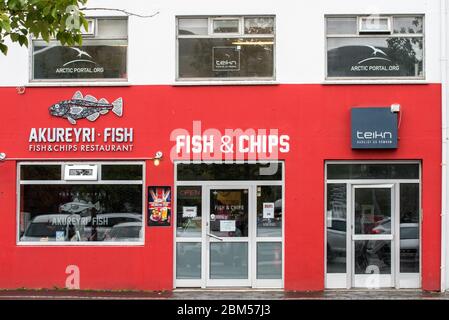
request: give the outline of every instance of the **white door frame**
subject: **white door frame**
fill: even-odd
[[[351,202],[349,203],[351,208],[351,213],[348,220],[351,232],[349,234],[348,232],[350,244],[348,247],[349,251],[347,256],[350,260],[347,265],[350,267],[350,287],[355,288],[398,288],[399,286],[397,282],[399,272],[398,265],[396,261],[399,256],[399,246],[397,237],[399,233],[399,224],[398,203],[395,190],[397,189],[394,184],[374,184],[351,184]],[[391,234],[387,235],[356,235],[354,227],[355,217],[355,193],[357,189],[390,189],[391,227],[392,225]],[[371,274],[355,275],[355,241],[364,241],[362,240],[383,241],[381,240],[391,241],[390,264],[391,270],[391,274],[380,274],[377,276]]]
[[[206,225],[206,219],[204,215],[209,213],[209,209],[205,210],[210,205],[208,191],[212,188],[220,189],[231,188],[253,188],[252,199],[249,199],[249,209],[253,208],[252,213],[254,217],[248,231],[252,233],[250,256],[249,262],[251,266],[250,272],[251,282],[250,286],[253,288],[284,288],[285,259],[285,180],[276,180],[272,181],[268,180],[252,181],[176,181],[174,193],[174,208],[177,208],[177,193],[176,191],[178,186],[201,186],[202,194],[202,200],[201,204],[204,212],[202,214],[202,229],[200,237],[176,237],[176,228],[177,212],[173,211],[174,231],[174,236],[173,279],[174,287],[180,288],[185,287],[193,288],[196,287],[207,288],[207,279],[208,270],[206,270],[206,249],[204,244]],[[257,209],[257,202],[256,191],[258,186],[278,186],[282,187],[282,206],[283,210],[282,225],[282,237],[257,237],[257,225],[256,221]],[[282,258],[282,275],[281,279],[257,279],[257,244],[262,242],[276,242],[281,243],[282,248],[281,252]],[[176,279],[176,251],[178,243],[201,243],[201,278],[195,279]],[[228,281],[226,286],[230,287],[232,283]]]
[[[234,182],[236,185],[209,185],[203,187],[203,208],[202,245],[205,249],[202,253],[202,269],[205,273],[203,278],[205,282],[204,287],[252,287],[252,266],[253,262],[252,255],[252,247],[255,242],[253,241],[254,237],[252,225],[254,224],[256,214],[254,186],[251,186]],[[227,238],[211,235],[210,229],[210,192],[215,189],[218,190],[248,190],[248,206],[247,210],[248,214],[248,237],[231,237]],[[248,249],[248,275],[247,279],[210,279],[210,243],[219,243],[221,242],[226,243],[238,242],[241,243],[247,243]]]

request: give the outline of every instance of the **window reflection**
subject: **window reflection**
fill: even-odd
[[[20,215],[20,241],[98,241],[115,242],[138,241],[142,239],[142,185],[98,185],[93,184],[87,185],[68,185],[21,185],[21,201],[22,211]]]
[[[257,237],[282,237],[282,218],[283,214],[282,201],[282,186],[257,186]]]
[[[248,237],[248,189],[240,189],[238,190],[210,190],[210,230],[212,234],[221,237]]]
[[[420,197],[419,192],[419,184],[415,183],[402,183],[400,186],[400,264],[400,273],[420,273],[420,236],[419,201]]]
[[[354,223],[355,229],[355,234],[391,234],[391,188],[356,188],[355,191],[355,203],[354,201],[355,219]]]
[[[202,201],[201,203],[202,191],[201,186],[178,186],[177,191],[177,237],[201,237],[202,209]]]
[[[327,187],[327,253],[327,273],[346,273],[346,238],[347,234],[346,229],[346,184],[328,184]]]

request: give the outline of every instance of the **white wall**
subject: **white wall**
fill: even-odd
[[[89,7],[105,7],[125,9],[131,12],[148,15],[159,11],[159,14],[151,18],[129,17],[129,83],[134,84],[173,84],[175,77],[175,50],[176,46],[175,25],[175,15],[211,15],[272,14],[276,15],[276,78],[279,83],[323,83],[325,74],[325,65],[324,14],[370,14],[374,13],[385,14],[426,14],[425,63],[426,81],[431,83],[440,82],[440,11],[439,1],[407,0],[316,0],[312,1],[270,0],[230,0],[223,2],[204,0],[157,0],[153,1],[143,0],[89,0]],[[29,58],[27,49],[12,45],[7,58],[0,56],[0,86],[19,86],[28,84],[29,74]],[[102,15],[111,15],[112,13],[98,12]]]

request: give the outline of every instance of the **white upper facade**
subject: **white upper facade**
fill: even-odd
[[[326,44],[325,15],[360,15],[377,14],[384,15],[407,14],[424,16],[424,79],[384,80],[380,79],[342,80],[341,83],[355,82],[360,83],[392,82],[409,83],[441,83],[441,47],[441,0],[317,0],[310,2],[303,1],[231,0],[224,2],[205,0],[186,1],[182,0],[149,1],[143,0],[131,0],[127,1],[117,0],[89,0],[88,6],[92,8],[115,8],[142,15],[156,15],[147,19],[129,15],[128,29],[127,85],[176,85],[177,65],[177,42],[176,17],[181,16],[220,16],[271,15],[275,17],[275,56],[274,61],[275,75],[274,79],[260,83],[271,83],[292,84],[337,82],[326,80]],[[15,45],[10,45],[7,57],[0,56],[0,86],[22,86],[33,85],[30,76],[32,71],[30,49]],[[94,16],[114,16],[122,13],[111,11],[89,11],[85,15]],[[61,85],[77,85],[92,84],[92,80],[75,83],[65,83]],[[39,85],[49,84],[44,80]]]

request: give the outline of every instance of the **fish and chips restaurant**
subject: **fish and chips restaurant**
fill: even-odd
[[[0,287],[160,290],[187,287],[283,288],[287,290],[322,290],[326,288],[420,288],[438,291],[439,269],[440,137],[435,125],[440,116],[420,111],[425,95],[428,106],[437,108],[438,89],[423,87],[369,87],[372,104],[355,108],[350,100],[362,95],[347,88],[279,86],[261,89],[246,87],[215,90],[207,88],[126,88],[120,91],[101,88],[77,88],[29,89],[21,96],[13,90],[2,90],[8,104],[19,106],[5,112],[1,137],[0,196],[2,206]],[[207,96],[219,105],[214,112],[198,112],[191,109],[192,102],[201,103],[200,95]],[[311,104],[324,106],[325,115],[313,107],[299,113],[302,106],[291,102],[290,96],[309,97]],[[247,101],[223,108],[228,97],[250,94],[257,90],[258,102]],[[399,97],[400,105],[381,106],[379,101],[390,101],[389,96]],[[121,112],[114,113],[112,100],[120,100]],[[248,104],[257,104],[258,113],[250,115]],[[65,104],[73,114],[58,116]],[[273,105],[283,109],[273,118]],[[220,121],[231,114],[234,121]],[[158,109],[149,113],[148,104]]]
[[[1,87],[2,123],[0,130],[0,288],[51,288],[133,290],[172,290],[176,288],[255,288],[312,291],[355,288],[440,289],[441,225],[441,84],[302,84],[296,81],[283,82],[272,85],[180,86],[176,85],[56,86]],[[274,17],[240,17],[216,22],[227,30],[229,23],[244,23],[237,30],[243,34],[208,37],[206,23],[216,17],[177,18],[178,78],[224,80],[229,75],[249,81],[274,77]],[[347,39],[335,36],[340,25],[355,23],[357,17],[329,18],[328,55],[328,77],[379,77],[420,77],[423,72],[422,49],[409,61],[383,47],[402,38],[396,34],[373,37],[358,32]],[[33,81],[70,77],[75,70],[80,78],[84,69],[56,69],[82,52],[63,47],[46,48],[42,41],[33,41]],[[116,32],[110,58],[100,59],[107,39],[87,38],[81,50],[103,68],[92,70],[107,78],[127,77],[126,60],[127,28]],[[368,66],[362,70],[350,69],[353,63],[374,55],[367,42],[390,56],[354,64]],[[127,26],[120,21],[97,20],[98,32]],[[416,43],[424,40],[419,30],[412,35]],[[231,70],[235,66],[225,59],[238,59],[239,71]],[[258,43],[250,47],[253,32]],[[216,53],[219,64],[210,63]],[[399,17],[404,25],[412,20]],[[357,57],[340,57],[356,52]],[[86,77],[102,77],[89,72]],[[237,38],[242,44],[232,47]]]

